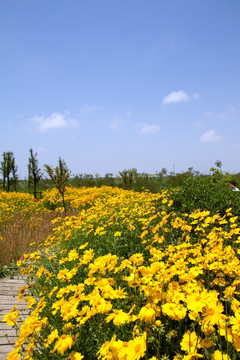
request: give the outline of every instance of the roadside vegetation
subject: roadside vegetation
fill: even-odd
[[[119,170],[117,174],[107,173],[103,176],[97,174],[92,174],[82,173],[72,174],[64,160],[59,158],[57,167],[44,163],[43,169],[39,166],[38,155],[32,148],[29,151],[29,157],[26,166],[28,170],[28,175],[26,179],[20,179],[18,175],[18,167],[16,163],[15,155],[10,151],[2,153],[2,160],[0,160],[0,189],[8,192],[15,191],[32,194],[37,199],[41,198],[44,191],[56,187],[56,182],[54,179],[57,169],[61,170],[61,162],[64,170],[66,170],[68,185],[75,187],[95,187],[108,186],[121,188],[126,190],[143,191],[147,189],[153,193],[158,193],[165,189],[179,188],[184,185],[187,180],[193,178],[202,180],[206,178],[206,184],[210,178],[221,180],[226,183],[230,180],[233,180],[240,184],[240,173],[228,174],[230,173],[222,171],[222,162],[218,159],[210,170],[208,174],[203,174],[189,166],[187,171],[178,172],[172,171],[168,171],[165,167],[151,174],[139,171],[135,168]]]
[[[219,168],[213,168],[209,176],[190,175],[179,187],[170,187],[154,193],[146,189],[136,191],[115,186],[65,187],[64,201],[57,187],[44,191],[41,200],[34,200],[33,195],[1,192],[0,206],[6,217],[18,230],[22,227],[36,233],[34,244],[27,246],[33,249],[19,255],[19,271],[27,280],[27,288],[22,288],[18,295],[28,303],[29,313],[19,330],[17,322],[21,310],[16,307],[3,319],[10,325],[17,329],[18,337],[15,349],[9,354],[8,359],[48,359],[149,360],[192,360],[196,359],[217,360],[237,360],[240,355],[240,229],[239,219],[240,199],[239,192],[233,192],[228,185],[229,180],[236,180],[235,175],[224,174]],[[7,245],[7,222],[2,222],[0,233],[3,250]],[[19,237],[24,243],[34,237],[23,230]],[[41,231],[46,221],[46,232]],[[11,239],[14,244],[15,234]]]

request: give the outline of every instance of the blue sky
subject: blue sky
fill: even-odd
[[[30,148],[37,152],[39,164],[57,165],[59,156],[65,160],[72,174],[87,173],[104,175],[108,173],[116,174],[123,169],[136,168],[140,172],[155,173],[166,167],[168,171],[183,172],[190,167],[207,174],[217,159],[222,161],[224,171],[240,172],[240,18],[240,0],[20,0],[0,0],[0,123],[0,155],[5,151],[12,151],[15,156],[20,178],[27,176],[27,166]]]

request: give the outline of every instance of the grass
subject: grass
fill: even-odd
[[[41,242],[50,234],[52,229],[54,226],[51,221],[56,217],[56,213],[52,212],[42,214],[35,214],[28,220],[23,214],[19,214],[14,217],[9,223],[2,226],[0,233],[0,263],[2,267],[7,265],[8,266],[13,263],[20,259],[23,254],[32,251],[32,244],[37,246]]]

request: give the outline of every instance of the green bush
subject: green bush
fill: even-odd
[[[212,214],[218,213],[223,216],[228,208],[232,208],[232,212],[235,216],[240,215],[240,192],[233,191],[228,185],[230,178],[226,176],[220,176],[219,172],[215,173],[211,176],[199,177],[191,177],[186,180],[182,187],[172,193],[173,204],[172,209],[178,211],[190,213],[198,209],[202,210],[208,210]]]

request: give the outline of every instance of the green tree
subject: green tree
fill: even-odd
[[[17,174],[17,167],[15,163],[15,158],[13,152],[4,152],[2,156],[3,160],[2,158],[0,169],[3,179],[2,183],[3,185],[3,189],[8,192],[10,191],[11,185],[13,185],[15,192],[17,188],[18,175]]]
[[[122,179],[125,189],[132,189],[133,184],[134,180],[137,176],[137,169],[134,168],[126,170],[120,171],[119,172],[119,173]]]
[[[13,156],[12,163],[12,176],[11,183],[12,181],[14,191],[17,191],[17,187],[18,179],[17,170],[18,168],[15,163],[15,159]]]
[[[59,192],[62,198],[62,199],[64,210],[66,213],[65,193],[67,184],[70,176],[70,172],[67,166],[65,161],[59,157],[58,166],[55,167],[55,168],[46,164],[44,166],[44,170],[45,170]]]
[[[31,189],[31,185],[33,185],[33,191],[35,200],[37,197],[37,185],[41,179],[42,178],[42,174],[41,170],[38,165],[37,154],[37,153],[33,154],[33,150],[32,148],[28,151],[30,151],[30,155],[28,161],[28,176],[29,192]]]
[[[222,167],[222,161],[218,160],[217,159],[215,163],[214,163],[217,168],[221,169]]]

